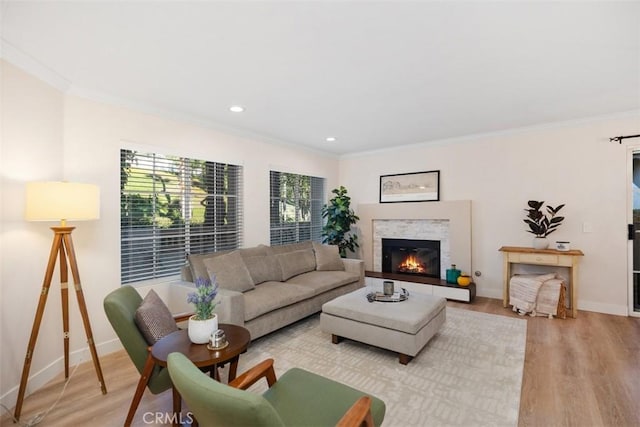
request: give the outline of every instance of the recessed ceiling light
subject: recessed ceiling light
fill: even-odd
[[[232,112],[237,112],[235,113],[243,112],[245,108],[239,105],[233,105],[228,109]]]
[[[328,142],[334,142],[338,139],[335,137],[327,137],[326,140]]]

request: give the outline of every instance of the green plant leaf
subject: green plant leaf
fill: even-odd
[[[323,227],[323,241],[339,246],[341,256],[346,257],[346,249],[354,251],[357,246],[356,239],[356,235],[346,235],[350,232],[351,226],[357,222],[359,218],[350,207],[351,198],[347,194],[347,189],[343,185],[331,191],[336,196],[329,200],[329,204],[323,206],[322,211],[322,216],[326,221]]]
[[[528,206],[533,209],[536,210],[538,210],[543,206],[544,202],[545,201],[537,201],[532,200],[528,201]]]
[[[530,208],[525,210],[527,213],[527,219],[522,220],[529,225],[531,231],[527,230],[525,231],[535,234],[540,237],[545,237],[555,231],[564,219],[564,217],[554,216],[566,205],[562,204],[556,207],[546,206],[547,215],[541,211],[544,201],[538,201],[530,200],[526,203]]]

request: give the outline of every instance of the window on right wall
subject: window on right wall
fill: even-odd
[[[270,171],[270,245],[275,246],[309,240],[321,242],[322,238],[322,207],[324,203],[324,189],[325,179],[322,178],[277,171]]]

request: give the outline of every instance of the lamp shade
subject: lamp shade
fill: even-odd
[[[100,207],[100,192],[98,186],[90,184],[63,182],[31,182],[26,185],[26,200],[25,219],[31,221],[53,221],[76,220],[90,220],[99,219]]]

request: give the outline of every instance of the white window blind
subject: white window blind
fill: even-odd
[[[120,158],[121,176],[121,283],[127,283],[179,274],[188,253],[194,254],[240,248],[242,241],[243,218],[242,211],[242,166],[150,153],[144,153],[122,149]]]
[[[274,171],[270,171],[270,208],[271,236],[270,241],[271,245],[279,245],[307,240],[321,241],[323,221],[322,216],[322,208],[324,201],[324,178]]]

